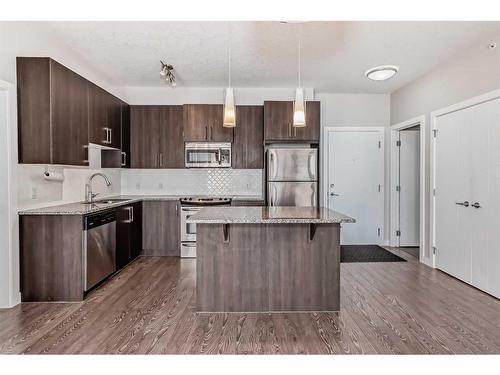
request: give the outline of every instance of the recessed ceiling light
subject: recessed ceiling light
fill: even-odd
[[[378,66],[370,69],[365,72],[365,76],[370,79],[376,81],[381,81],[386,80],[392,77],[398,72],[399,68],[398,66],[390,65],[387,65],[383,66]]]

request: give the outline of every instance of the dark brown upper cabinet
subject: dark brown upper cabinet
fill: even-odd
[[[293,127],[293,102],[289,101],[266,101],[264,104],[264,136],[267,143],[279,141],[292,142],[303,142],[318,143],[320,136],[320,102],[316,101],[312,101],[306,102],[306,127],[302,128],[297,128]]]
[[[233,142],[233,129],[229,128],[223,127],[223,106],[216,104],[188,104],[183,106],[184,108],[184,141],[189,142]]]
[[[92,143],[119,149],[121,146],[121,101],[103,89],[93,83],[89,83],[89,141]]]
[[[121,104],[121,166],[124,168],[130,168],[131,164],[130,156],[131,140],[130,135],[131,137],[130,130],[130,106],[126,103],[122,101]]]
[[[234,129],[234,139],[232,149],[232,167],[236,169],[260,169],[264,168],[264,106],[236,106],[236,126]]]
[[[183,110],[182,106],[131,106],[131,133],[131,168],[183,168],[184,164],[184,145],[182,136]]]
[[[160,154],[160,168],[184,168],[184,153],[183,130],[183,107],[180,105],[171,105],[169,106],[162,106],[160,112],[160,126],[159,130]]]
[[[293,102],[285,101],[266,101],[264,104],[264,131],[265,141],[287,141],[291,140],[292,134],[291,129],[291,125],[293,121]]]
[[[87,157],[88,137],[88,89],[87,80],[53,60],[49,58],[27,57],[17,57],[18,116],[18,135],[19,163],[45,164],[88,165]]]

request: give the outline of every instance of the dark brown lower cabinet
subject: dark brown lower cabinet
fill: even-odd
[[[180,219],[179,214],[180,206],[180,202],[176,200],[174,201],[143,201],[143,224],[142,228],[143,236],[143,240],[142,247],[144,255],[173,256],[180,256]]]
[[[116,226],[116,266],[117,270],[121,269],[138,256],[142,249],[142,202],[137,202],[130,205],[120,207],[116,209],[116,217],[117,221]]]

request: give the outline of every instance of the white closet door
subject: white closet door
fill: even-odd
[[[472,235],[471,266],[471,284],[483,290],[488,290],[488,251],[490,238],[489,234],[490,230],[489,222],[490,206],[490,191],[489,176],[490,170],[489,155],[491,155],[491,123],[490,118],[493,107],[492,101],[471,107],[472,116],[468,128],[472,130],[469,136],[469,141],[471,149],[470,157],[471,161],[470,181],[471,185],[470,207]],[[473,207],[476,203],[480,204],[480,208]]]
[[[420,226],[419,216],[420,210],[419,204],[420,202],[420,130],[404,130],[399,132],[400,142],[399,152],[400,156],[399,171],[399,184],[400,188],[399,197],[399,227],[400,233],[399,242],[399,246],[419,246]]]
[[[437,119],[436,124],[438,135],[436,142],[435,177],[436,192],[435,201],[435,241],[437,249],[436,256],[436,267],[454,276],[467,282],[471,281],[471,261],[470,257],[471,239],[471,229],[469,224],[470,208],[456,204],[461,202],[470,201],[470,161],[469,157],[470,149],[467,137],[472,112],[468,109],[441,116]]]
[[[484,183],[473,191],[473,199],[481,204],[481,208],[473,210],[474,216],[473,220],[477,221],[476,233],[474,241],[481,244],[481,249],[484,253],[482,260],[483,268],[473,269],[473,278],[480,281],[482,285],[486,284],[485,290],[495,296],[500,298],[500,98],[484,104],[484,109],[477,116],[477,123],[484,122],[487,133],[487,145],[483,145],[482,149],[478,148],[477,152],[482,155],[486,155],[486,148],[488,151],[484,161],[489,170],[484,172],[485,177]],[[474,246],[473,253],[476,254],[476,246]],[[486,283],[484,280],[484,275],[486,275]],[[477,285],[482,289],[484,287]]]

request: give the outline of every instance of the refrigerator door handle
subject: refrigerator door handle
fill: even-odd
[[[277,160],[274,149],[269,151],[270,155],[269,154],[270,158],[271,180],[275,180],[273,179],[276,178],[278,172],[277,161]]]
[[[309,153],[308,156],[308,160],[307,165],[309,177],[312,179],[315,179],[316,177],[314,172],[313,171],[314,163],[313,165],[314,160],[313,156],[316,154],[312,153]]]

